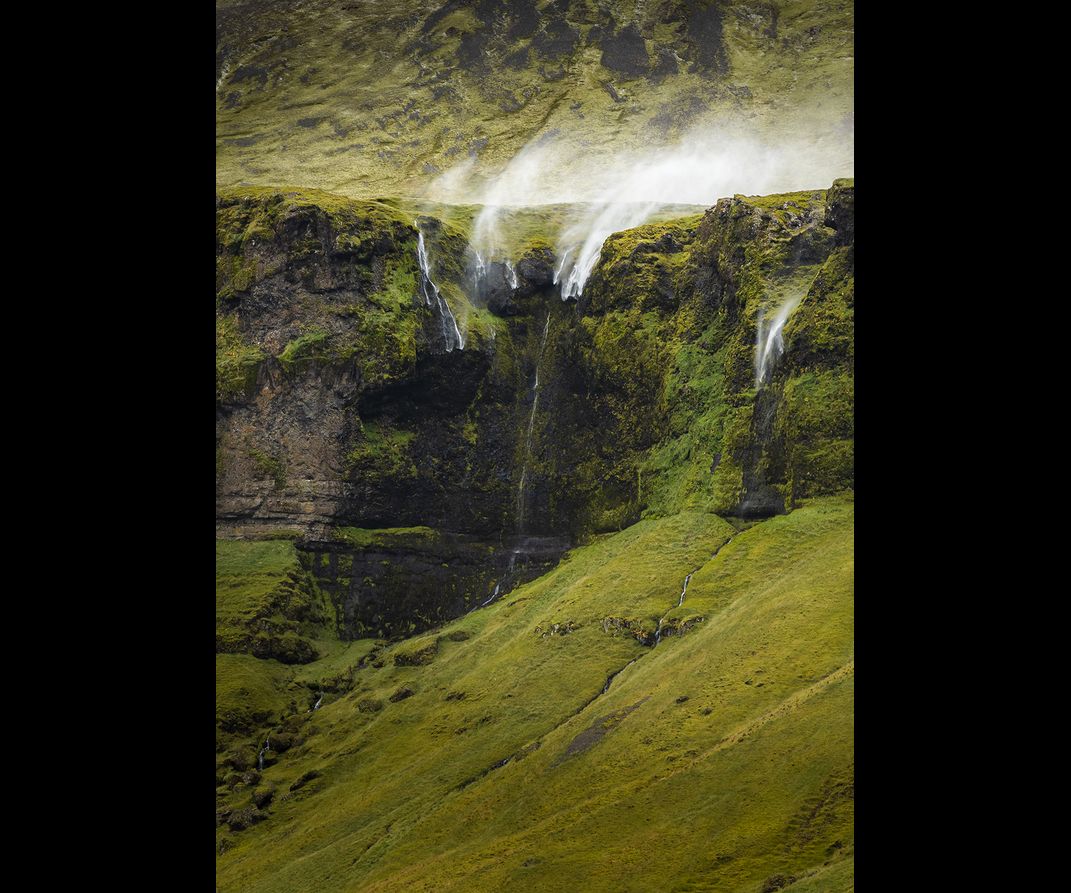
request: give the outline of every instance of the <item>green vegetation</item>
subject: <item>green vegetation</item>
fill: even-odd
[[[738,533],[714,515],[692,512],[640,523],[570,553],[557,569],[493,604],[418,640],[364,653],[380,657],[355,670],[353,690],[281,725],[285,745],[299,740],[267,766],[255,784],[273,786],[276,795],[248,831],[219,827],[218,883],[220,891],[525,889],[650,890],[656,876],[676,890],[759,890],[770,878],[795,876],[802,889],[850,889],[853,875],[853,776],[852,501],[826,497]],[[241,828],[258,789],[235,776],[220,788],[219,812]],[[640,644],[636,633],[653,631],[664,617],[662,642],[653,650]],[[676,607],[684,576],[693,573],[683,607]]]
[[[276,725],[284,717],[310,708],[314,691],[347,691],[355,668],[372,651],[372,641],[357,643],[339,641],[335,634],[336,621],[333,604],[319,591],[313,576],[306,571],[292,542],[277,540],[216,540],[216,610],[217,750],[224,763],[243,748],[247,737]]]
[[[297,361],[325,360],[330,357],[326,349],[329,335],[321,330],[314,330],[300,336],[289,343],[280,355],[279,360],[288,370],[292,369]]]
[[[854,297],[853,191],[840,181],[833,190],[724,200],[707,214],[654,223],[610,237],[581,300],[574,306],[545,293],[519,298],[509,317],[470,307],[461,285],[466,223],[421,219],[437,281],[471,338],[464,353],[428,350],[428,311],[418,296],[413,218],[404,202],[359,202],[302,191],[231,190],[220,198],[217,334],[229,383],[217,443],[217,480],[228,475],[239,498],[252,486],[269,507],[261,541],[217,541],[217,883],[220,891],[564,890],[673,891],[852,890],[854,885],[853,637]],[[552,571],[455,620],[442,621],[484,600],[495,538],[512,531],[521,463],[546,504],[546,527],[581,542]],[[328,470],[312,483],[353,488],[345,525],[296,541],[282,514],[304,531],[316,490],[300,475],[324,453]],[[787,350],[761,389],[755,386],[754,345],[760,317],[798,297],[783,333]],[[787,513],[759,522],[729,520],[756,479],[783,495]],[[263,431],[307,430],[308,407],[325,407],[307,444]],[[264,365],[267,387],[253,402],[246,376]],[[529,216],[522,237],[537,245],[540,230]],[[531,393],[536,360],[540,357],[541,400]]]
[[[359,474],[367,480],[396,480],[415,477],[417,472],[412,460],[409,449],[415,435],[412,431],[396,429],[381,423],[368,423],[363,426],[359,440],[346,457],[346,475]]]
[[[276,489],[282,489],[286,483],[285,464],[278,458],[270,455],[252,446],[248,451],[257,472],[261,477],[273,479]]]
[[[237,326],[237,321],[233,315],[217,313],[216,320],[216,401],[223,402],[243,395],[248,396],[255,386],[258,367],[266,355],[257,346],[246,344],[242,339]]]
[[[297,182],[356,197],[421,196],[438,176],[475,158],[482,173],[503,164],[536,137],[553,133],[563,143],[561,177],[568,178],[573,161],[669,145],[695,128],[749,131],[764,139],[807,139],[846,169],[852,162],[854,44],[852,4],[846,0],[708,4],[604,2],[464,2],[453,4],[336,4],[315,0],[295,7],[221,0],[217,5],[216,169],[218,185]],[[630,26],[638,30],[637,65],[623,67],[615,47]]]
[[[405,528],[367,529],[351,527],[340,527],[333,530],[332,535],[337,540],[359,548],[378,546],[404,545],[414,540],[425,541],[434,541],[439,539],[440,535],[436,530],[423,526]]]

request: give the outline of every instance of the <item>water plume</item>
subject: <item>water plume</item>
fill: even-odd
[[[801,301],[801,296],[797,295],[789,298],[782,303],[769,323],[766,322],[764,312],[760,310],[757,322],[755,357],[755,385],[758,389],[764,384],[777,361],[784,352],[783,329],[789,317]]]
[[[694,207],[695,211],[712,206],[718,199],[736,194],[752,195],[825,188],[834,178],[853,174],[852,165],[830,150],[819,125],[810,137],[760,137],[739,128],[705,126],[696,129],[672,145],[628,151],[587,151],[579,133],[544,135],[530,142],[497,172],[479,172],[471,158],[442,175],[433,183],[429,194],[441,201],[482,205],[473,223],[471,245],[476,257],[476,283],[492,262],[508,263],[512,277],[516,246],[509,245],[509,223],[516,208],[555,204],[569,206],[557,225],[554,239],[556,259],[554,282],[560,285],[563,300],[580,296],[599,258],[604,240],[613,233],[641,225],[677,205]]]
[[[474,270],[473,275],[474,297],[480,294],[492,263],[502,263],[505,267],[505,279],[514,291],[519,285],[508,242],[507,229],[513,215],[512,208],[532,204],[531,198],[541,193],[543,173],[553,164],[554,148],[548,140],[536,140],[526,146],[511,159],[502,171],[483,187],[479,195],[480,210],[473,222],[470,245],[474,255]],[[449,189],[451,183],[457,182],[457,176],[448,171],[448,179],[437,181],[440,189]],[[465,165],[464,170],[471,171],[471,165]]]

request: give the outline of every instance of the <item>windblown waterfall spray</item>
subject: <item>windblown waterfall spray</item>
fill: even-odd
[[[647,223],[672,204],[710,208],[719,198],[738,194],[762,194],[811,188],[844,173],[814,140],[760,138],[748,132],[704,129],[694,131],[674,144],[640,152],[578,154],[567,138],[544,134],[532,140],[496,172],[479,173],[471,158],[435,179],[428,193],[436,201],[483,205],[473,224],[471,244],[477,259],[475,277],[477,287],[492,261],[513,265],[507,230],[514,208],[557,203],[570,206],[555,235],[556,266],[553,280],[564,300],[580,296],[599,258],[603,243],[610,234]]]
[[[758,318],[755,353],[756,388],[762,387],[777,361],[784,352],[784,345],[782,331],[789,317],[801,300],[798,295],[786,300],[778,309],[772,320],[768,324],[761,310]]]

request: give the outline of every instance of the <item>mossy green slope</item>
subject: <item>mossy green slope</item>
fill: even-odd
[[[739,532],[714,515],[693,511],[645,521],[573,551],[555,570],[492,604],[425,636],[383,649],[354,676],[354,690],[291,723],[300,740],[258,779],[275,791],[262,821],[245,831],[219,829],[217,886],[227,891],[550,890],[754,890],[792,877],[804,890],[851,889],[853,848],[853,506],[850,498],[827,497]],[[221,797],[224,812],[246,808],[251,790],[239,784]],[[662,639],[654,649],[640,644],[662,620]],[[683,604],[677,607],[685,575],[693,573]]]
[[[258,541],[216,540],[216,697],[217,749],[220,767],[238,768],[232,758],[263,731],[294,711],[307,709],[317,691],[348,690],[349,670],[371,651],[371,639],[356,643],[338,640],[334,608],[302,564],[293,542],[278,540]],[[249,763],[248,754],[236,762]]]
[[[563,141],[565,159],[606,156],[668,144],[700,125],[721,134],[741,126],[767,140],[803,138],[829,158],[833,171],[851,172],[853,152],[853,4],[847,0],[775,0],[768,2],[526,0],[448,0],[444,2],[338,3],[328,0],[282,3],[271,0],[217,0],[216,117],[217,184],[271,184],[295,182],[356,196],[421,195],[434,177],[471,158],[490,170],[506,161],[537,136],[551,134]]]

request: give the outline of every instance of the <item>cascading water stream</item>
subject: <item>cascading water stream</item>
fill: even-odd
[[[562,254],[562,261],[553,278],[553,284],[561,284],[561,300],[579,297],[601,255],[601,249],[606,239],[613,233],[629,229],[647,222],[661,207],[661,202],[629,202],[616,199],[596,206],[596,213],[587,215],[581,220],[573,224],[559,236],[559,250]],[[575,259],[570,266],[567,260],[575,251]]]
[[[678,607],[682,606],[692,574],[691,573],[686,576],[683,589],[678,603]]]
[[[324,694],[321,692],[318,699],[314,705],[311,711],[315,711],[319,709],[322,703]]]
[[[677,607],[681,607],[683,603],[691,577],[692,577],[695,572],[694,571],[686,576],[681,594],[678,603]],[[661,638],[661,629],[664,623],[665,615],[659,621],[656,631],[655,646],[659,645]]]
[[[501,254],[493,249],[487,251],[487,257],[480,251],[474,248],[475,262],[473,268],[473,283],[472,300],[476,303],[484,293],[485,285],[490,276],[492,265],[498,263],[504,267],[503,278],[512,291],[516,291],[519,286],[519,278],[515,267],[510,259],[495,260],[496,255]]]
[[[459,329],[447,302],[434,282],[431,276],[427,250],[423,233],[414,220],[414,225],[418,233],[418,242],[417,251],[421,274],[421,290],[427,306],[435,306],[439,313],[443,336],[447,352],[451,351],[456,348],[460,350],[464,350],[464,338]]]
[[[609,690],[613,679],[625,670],[639,659],[639,656],[630,661],[623,667],[613,673],[608,677],[601,694],[606,694]],[[690,581],[696,570],[686,576],[678,602],[677,607],[681,607],[685,598]],[[659,619],[654,645],[653,644],[652,648],[658,645],[661,639],[661,630],[665,617]],[[727,546],[732,542],[733,537],[729,537],[712,555],[710,560],[712,560]]]
[[[522,465],[522,473],[518,487],[517,504],[517,518],[518,532],[524,533],[526,521],[526,490],[528,466],[531,450],[531,444],[540,392],[540,381],[539,372],[548,336],[551,317],[548,309],[548,314],[544,328],[539,352],[536,363],[533,390],[534,395],[527,428],[524,458]]]
[[[264,755],[270,748],[270,735],[265,740],[264,744],[258,753],[258,769],[263,772],[264,766]]]
[[[490,604],[498,597],[500,590],[501,582],[496,583],[494,590],[491,596],[485,602],[480,605],[481,608]]]
[[[777,361],[784,352],[784,345],[782,331],[789,317],[800,301],[800,297],[796,296],[788,299],[779,307],[771,323],[767,326],[764,314],[760,311],[757,323],[756,345],[755,352],[756,388],[762,387]]]

